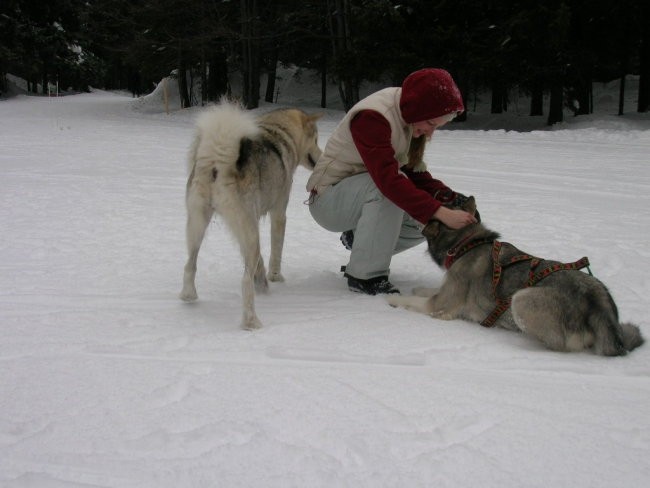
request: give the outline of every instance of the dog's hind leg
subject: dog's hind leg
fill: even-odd
[[[588,323],[593,331],[595,337],[594,346],[594,353],[606,356],[618,356],[627,354],[627,350],[624,344],[622,330],[619,325],[618,315],[615,309],[609,309],[592,305],[589,311]],[[590,303],[594,304],[597,300],[592,300]]]
[[[271,225],[271,252],[269,262],[268,280],[274,282],[283,282],[284,278],[281,273],[281,264],[286,225],[286,204],[280,209],[275,209],[270,211]]]
[[[513,296],[511,305],[512,315],[517,327],[523,332],[539,340],[549,349],[566,352],[577,352],[592,346],[594,338],[592,333],[578,325],[579,319],[573,316],[570,311],[575,311],[573,304],[567,301],[567,297],[559,291],[551,288],[533,287],[518,291]]]
[[[256,278],[259,274],[259,270],[264,269],[262,264],[259,243],[259,239],[254,243],[250,243],[246,246],[242,245],[242,252],[244,260],[244,272],[242,280],[242,289],[243,313],[241,326],[243,329],[250,330],[261,328],[262,325],[256,314],[254,301],[255,297],[255,289],[258,282]]]
[[[264,265],[260,250],[259,223],[255,216],[243,211],[230,213],[226,217],[237,220],[228,222],[230,227],[238,241],[244,264],[244,271],[242,279],[242,290],[243,312],[241,327],[247,330],[260,329],[262,325],[255,312],[255,291],[264,292],[268,291],[268,283],[266,278]]]
[[[213,212],[206,199],[200,195],[196,188],[188,185],[186,237],[188,253],[188,259],[184,269],[183,288],[179,296],[183,301],[195,301],[198,297],[195,285],[195,278],[197,267],[197,260],[199,251],[208,225]]]
[[[618,311],[612,296],[604,285],[598,282],[598,285],[592,286],[585,294],[587,309],[587,315],[586,322],[595,336],[594,353],[607,356],[617,356],[624,355],[636,345],[640,345],[642,341],[638,342],[640,335],[634,340],[634,327],[619,323]],[[632,331],[632,336],[628,335]]]

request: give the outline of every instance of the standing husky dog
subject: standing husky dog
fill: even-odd
[[[190,172],[186,188],[187,222],[186,232],[189,257],[184,269],[183,288],[179,298],[186,301],[196,301],[195,277],[198,253],[209,222],[214,213],[221,215],[238,242],[244,261],[244,273],[242,281],[243,309],[242,329],[255,329],[262,326],[254,310],[254,287],[259,293],[269,290],[263,258],[260,253],[259,224],[261,217],[269,213],[271,218],[271,251],[268,277],[269,281],[284,281],[280,269],[286,222],[286,211],[294,173],[298,163],[311,170],[320,156],[316,121],[321,115],[308,115],[298,109],[280,109],[262,115],[257,119],[237,105],[223,100],[220,104],[205,112],[197,119],[197,133],[190,150],[189,160]]]
[[[448,270],[440,290],[415,289],[416,296],[387,296],[390,304],[430,315],[443,320],[463,319],[478,322],[487,327],[497,326],[530,334],[551,349],[561,351],[579,351],[592,346],[597,354],[609,356],[623,355],[642,344],[643,339],[637,326],[619,322],[617,307],[606,287],[597,278],[578,270],[589,265],[586,258],[567,264],[542,259],[523,253],[510,244],[498,241],[499,235],[478,223],[455,231],[436,221],[432,221],[422,230],[428,242],[428,252],[438,265]],[[463,209],[473,214],[476,209],[474,198],[470,197]]]

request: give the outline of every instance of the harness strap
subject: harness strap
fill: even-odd
[[[571,263],[558,263],[554,265],[548,267],[535,274],[534,275],[531,271],[531,275],[526,285],[527,287],[534,286],[534,285],[554,272],[562,270],[578,270],[587,267],[590,265],[589,261],[587,257],[584,257],[579,260]]]
[[[512,300],[512,295],[505,297],[499,297],[497,293],[497,289],[500,282],[504,267],[516,263],[529,260],[531,263],[528,281],[522,287],[522,289],[533,286],[556,271],[567,270],[579,270],[586,267],[591,276],[588,257],[584,257],[579,260],[572,263],[557,263],[537,272],[534,272],[541,262],[539,258],[525,254],[520,254],[510,258],[506,264],[502,265],[500,261],[500,255],[502,247],[502,243],[498,241],[494,241],[492,252],[493,268],[492,287],[496,305],[492,312],[479,324],[489,328],[494,326],[501,315],[510,307]]]
[[[469,251],[479,246],[486,244],[490,244],[494,242],[494,239],[486,238],[479,239],[472,241],[470,241],[474,234],[471,234],[465,238],[448,251],[444,261],[444,268],[449,269],[456,260]]]
[[[494,241],[492,252],[493,270],[492,285],[493,291],[493,295],[497,298],[497,288],[500,281],[503,267],[500,263],[499,255],[503,244],[499,241]]]
[[[497,298],[496,300],[497,304],[493,311],[479,324],[487,328],[493,327],[500,316],[510,307],[512,299],[513,298],[509,297],[505,299]]]

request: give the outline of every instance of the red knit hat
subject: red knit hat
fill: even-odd
[[[465,111],[460,91],[449,73],[444,69],[426,68],[412,73],[403,81],[400,102],[400,108],[402,116],[405,122],[412,123],[428,120],[452,113]]]

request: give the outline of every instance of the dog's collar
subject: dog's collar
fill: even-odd
[[[472,233],[460,240],[458,243],[448,250],[444,262],[444,267],[448,270],[456,260],[469,251],[479,246],[486,244],[491,244],[494,242],[494,238],[487,237],[478,239],[471,241],[475,234],[476,233]]]

